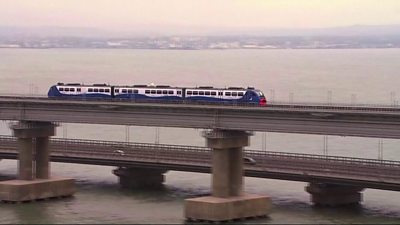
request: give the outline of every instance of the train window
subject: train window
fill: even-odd
[[[187,91],[187,95],[192,95],[192,91]]]
[[[210,95],[210,91],[205,91],[205,95],[208,96]]]
[[[225,92],[225,96],[231,96],[231,92]]]
[[[237,96],[237,92],[232,92],[232,96]]]
[[[162,91],[161,90],[157,90],[156,93],[158,94],[162,94]]]
[[[221,96],[223,95],[223,92],[218,92],[218,95]]]
[[[238,92],[238,96],[244,96],[244,92]]]
[[[132,91],[136,94],[139,92],[137,91],[139,90],[135,89]]]
[[[168,94],[173,95],[174,93],[174,91],[170,90],[169,89]]]
[[[72,92],[75,92],[75,88],[70,88],[71,93]]]
[[[94,92],[98,92],[100,91],[96,88],[94,88]]]
[[[77,88],[77,92],[81,92],[81,88]]]
[[[213,96],[216,96],[216,92],[212,91],[214,92],[211,92],[212,97]]]
[[[94,89],[90,88],[89,87],[88,92],[93,92],[93,90]]]
[[[99,89],[99,92],[104,93],[104,89]]]
[[[119,89],[115,89],[115,93],[119,93]]]
[[[198,95],[198,91],[193,91],[193,95]]]
[[[122,93],[127,93],[127,90],[126,89],[122,89]]]
[[[156,94],[156,90],[151,90],[151,92],[150,90],[151,94]]]
[[[150,94],[150,90],[145,90],[145,94]]]
[[[199,95],[204,95],[204,91],[199,91]]]
[[[69,88],[65,88],[64,91],[69,92]]]
[[[59,91],[64,91],[64,88],[59,88]]]
[[[177,94],[180,95],[183,93],[181,91],[177,91]]]
[[[105,89],[105,92],[108,93],[110,92],[110,89]]]
[[[167,94],[169,92],[167,90],[163,90],[162,93],[163,94]]]
[[[127,90],[129,94],[132,94],[133,91],[131,90],[133,89],[129,89]]]

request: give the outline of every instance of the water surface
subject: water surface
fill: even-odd
[[[240,86],[254,86],[264,91],[269,101],[322,102],[357,104],[398,104],[400,95],[398,88],[400,81],[400,49],[332,50],[222,50],[180,51],[150,50],[24,49],[0,49],[0,94],[45,95],[50,85],[59,82],[69,82],[123,84],[166,84],[174,86],[213,86],[217,87]],[[161,191],[135,190],[123,190],[119,188],[117,177],[112,174],[112,167],[57,163],[51,163],[53,176],[73,177],[77,179],[78,193],[72,198],[28,204],[1,204],[0,223],[183,223],[183,199],[210,194],[210,175],[171,171],[166,174],[165,188]],[[269,218],[244,223],[272,223],[276,224],[299,223],[400,223],[400,194],[396,192],[367,189],[364,193],[364,201],[359,208],[322,209],[313,207],[309,201],[309,196],[304,190],[305,183],[254,178],[245,178],[245,191],[271,196],[274,207]],[[200,134],[201,130],[192,129],[76,124],[64,124],[57,129],[57,137],[176,144],[204,146],[205,142]],[[379,155],[379,142],[383,141],[383,159],[400,160],[399,141],[391,139],[328,136],[328,154],[376,159]],[[250,149],[319,154],[323,154],[324,138],[318,135],[263,133],[258,132],[251,139]],[[17,165],[15,160],[1,160],[0,172],[3,180],[15,176]],[[11,134],[6,122],[0,122],[0,134]]]

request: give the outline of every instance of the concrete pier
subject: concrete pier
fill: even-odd
[[[36,162],[36,178],[39,179],[48,179],[50,176],[50,156],[49,141],[49,137],[39,137],[41,138],[36,138],[36,154],[35,158]]]
[[[18,159],[18,180],[13,180],[0,182],[0,201],[18,202],[31,201],[39,199],[68,196],[72,195],[75,191],[75,183],[74,179],[64,178],[56,178],[50,176],[50,160],[49,137],[55,135],[55,125],[47,122],[26,121],[22,121],[11,126],[13,133],[18,139],[19,152]]]
[[[311,194],[311,200],[315,205],[326,206],[331,206],[354,205],[359,204],[362,200],[362,195],[361,191],[364,189],[361,187],[344,185],[323,183],[311,183],[304,189]]]
[[[268,215],[271,207],[270,197],[243,193],[243,147],[249,145],[249,133],[242,131],[216,130],[209,132],[204,132],[204,136],[207,141],[207,146],[213,149],[212,167],[212,196],[194,198],[185,200],[185,218],[192,220],[219,221],[227,221],[237,219],[251,218]]]
[[[33,166],[33,149],[34,147],[32,138],[18,138],[18,152],[19,150],[18,157],[18,179],[23,180],[32,180],[34,179]]]
[[[158,189],[163,187],[163,183],[165,179],[164,173],[168,172],[165,170],[146,168],[139,168],[131,167],[127,168],[125,167],[121,167],[114,170],[113,169],[113,173],[119,177],[119,182],[122,188],[126,188],[139,189],[145,188]]]

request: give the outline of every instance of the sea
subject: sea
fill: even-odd
[[[296,104],[313,103],[359,105],[385,105],[400,108],[400,49],[335,49],[313,50],[309,49],[239,50],[144,50],[122,49],[0,49],[0,95],[46,96],[50,86],[58,82],[91,84],[102,83],[119,85],[150,84],[178,86],[255,87],[263,91],[269,103],[283,102]],[[166,172],[164,187],[160,190],[128,190],[120,188],[117,177],[112,174],[113,167],[60,163],[51,163],[51,172],[53,176],[76,178],[77,192],[74,197],[22,204],[0,204],[0,223],[31,224],[90,223],[187,224],[183,216],[185,199],[210,194],[211,176],[206,174],[172,171]],[[313,206],[308,193],[304,189],[307,183],[245,177],[245,192],[271,196],[273,209],[267,218],[236,222],[242,224],[400,224],[400,192],[367,189],[363,190],[363,200],[359,207],[323,208]],[[390,139],[256,132],[251,138],[251,144],[245,149],[354,157],[374,159],[400,160],[400,140]],[[205,146],[205,141],[199,129],[77,124],[60,124],[55,137],[117,141]],[[0,160],[0,180],[16,178],[17,160]],[[0,121],[0,135],[11,135],[8,121]]]

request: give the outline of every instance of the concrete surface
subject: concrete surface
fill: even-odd
[[[60,197],[69,196],[74,194],[76,190],[75,185],[75,180],[67,178],[52,178],[48,179],[38,179],[30,181],[26,180],[14,180],[4,181],[0,182],[0,201],[19,202],[23,202],[56,197]]]

